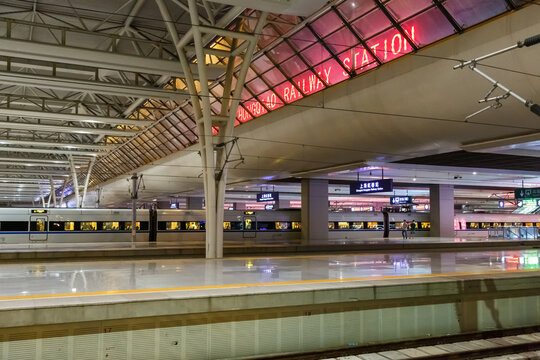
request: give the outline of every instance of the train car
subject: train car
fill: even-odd
[[[55,243],[96,243],[131,242],[131,209],[39,209],[5,208],[0,210],[0,244]],[[242,244],[247,242],[268,243],[298,243],[301,237],[301,212],[297,210],[258,211],[224,211],[224,240],[226,244]],[[157,239],[160,243],[168,243],[176,245],[186,245],[203,244],[205,237],[205,210],[158,210],[156,227]],[[329,240],[357,240],[382,238],[383,216],[381,212],[330,212],[328,222]],[[508,227],[540,227],[540,215],[508,214],[456,214],[454,222],[457,237],[479,236],[488,236],[489,229]],[[401,237],[400,225],[404,220],[410,223],[415,220],[418,224],[416,236],[430,236],[429,213],[389,213],[390,237]],[[139,209],[137,213],[137,242],[147,242],[149,238],[149,210]]]

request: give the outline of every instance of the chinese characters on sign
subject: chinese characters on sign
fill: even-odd
[[[519,189],[515,189],[515,199],[529,199],[540,198],[540,188],[517,188]]]
[[[405,204],[411,204],[412,202],[412,197],[410,196],[393,196],[395,197],[390,197],[390,204],[394,205]]]
[[[257,202],[263,202],[278,201],[279,197],[279,193],[277,192],[268,192],[266,193],[258,193],[257,196]]]
[[[380,179],[382,180],[365,181],[352,183],[350,186],[350,195],[356,194],[393,191],[393,179]]]

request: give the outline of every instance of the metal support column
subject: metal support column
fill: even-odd
[[[206,258],[221,258],[223,254],[223,213],[225,188],[227,177],[227,155],[235,143],[226,141],[232,137],[236,115],[245,79],[258,38],[266,19],[267,13],[263,12],[260,17],[253,33],[239,32],[221,29],[227,36],[233,39],[231,51],[223,51],[222,57],[227,58],[226,83],[223,94],[221,115],[213,117],[210,105],[210,94],[208,82],[206,54],[213,50],[205,48],[205,35],[215,35],[218,30],[214,27],[206,27],[200,23],[196,0],[189,0],[188,4],[192,27],[190,31],[180,40],[169,12],[163,0],[155,0],[167,27],[172,40],[175,44],[185,77],[197,121],[205,193],[206,213]],[[189,62],[188,49],[190,43],[194,44],[199,79],[200,91],[196,86]],[[233,94],[231,99],[231,85],[234,71],[236,56],[243,57]],[[218,134],[214,138],[212,130],[214,126],[218,129]],[[239,39],[245,43],[236,48]]]
[[[67,185],[68,180],[66,179],[65,179],[63,184],[60,198],[59,207],[62,207],[62,205],[64,197],[65,192]]]
[[[79,191],[78,182],[75,165],[73,159],[72,155],[68,155],[68,158],[71,170],[73,186],[74,194],[76,201],[76,208],[79,208],[80,201],[79,196]]]
[[[53,176],[49,177],[51,189],[51,194],[53,202],[53,205],[56,209],[57,205],[57,201],[54,184],[54,181],[52,177]]]
[[[136,173],[134,173],[131,178],[132,182],[132,191],[131,195],[132,203],[132,239],[131,246],[135,248],[136,236],[136,232],[137,228],[136,224],[137,218],[136,210],[138,194],[138,177]]]
[[[96,160],[96,157],[92,157],[92,158],[89,162],[89,163],[86,176],[85,181],[81,203],[81,207],[84,207],[87,193],[88,186],[92,170]]]

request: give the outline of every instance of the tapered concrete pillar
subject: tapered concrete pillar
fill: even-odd
[[[301,191],[302,207],[301,211],[302,235],[303,244],[328,242],[328,180],[312,179],[303,179],[301,183]]]
[[[440,184],[442,185],[430,185],[430,220],[431,224],[430,231],[430,236],[441,237],[455,237],[454,226],[454,189],[453,185]]]
[[[203,197],[189,197],[186,199],[187,209],[190,210],[202,210],[203,208]]]

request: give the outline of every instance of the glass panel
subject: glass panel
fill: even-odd
[[[454,28],[446,18],[439,10],[438,8],[433,8],[403,23],[402,26],[409,36],[417,46],[424,46],[454,33],[455,32]]]
[[[119,222],[104,222],[103,225],[103,230],[113,231],[118,230],[119,230]]]
[[[448,11],[461,26],[468,27],[499,14],[507,10],[507,5],[505,0],[448,0],[443,4]]]
[[[283,106],[284,104],[282,100],[278,98],[275,92],[271,90],[269,90],[259,96],[258,97],[259,100],[271,111]]]
[[[331,59],[314,68],[322,79],[327,85],[332,85],[340,82],[350,77],[347,73],[343,71],[343,69],[335,59]]]
[[[311,24],[313,29],[320,37],[324,37],[333,32],[339,28],[344,24],[339,17],[334,11],[331,10],[316,20]]]
[[[277,63],[279,63],[287,59],[294,54],[293,50],[286,42],[282,42],[282,43],[278,45],[270,50],[268,52],[269,57],[275,61]]]
[[[264,48],[271,43],[276,40],[280,37],[279,33],[269,24],[264,27],[259,38],[258,44],[260,49]]]
[[[338,55],[341,62],[347,70],[354,70],[357,74],[368,70],[377,66],[377,62],[375,60],[365,48],[361,46],[357,46]]]
[[[289,82],[287,81],[286,81],[274,89],[279,96],[287,103],[289,103],[297,100],[302,98],[303,97],[299,90]]]
[[[284,34],[290,31],[294,26],[300,22],[300,20],[297,16],[291,15],[278,15],[280,16],[276,16],[275,20],[273,23],[274,27],[282,34]]]
[[[253,71],[254,70],[250,68],[252,67],[249,67],[247,72],[245,81],[247,82],[256,77],[258,75]]]
[[[187,222],[187,230],[200,230],[200,222],[190,221],[192,222]]]
[[[293,56],[292,58],[280,65],[280,66],[288,76],[292,77],[303,71],[307,69],[307,67],[303,61],[297,56]]]
[[[262,76],[269,84],[273,86],[274,85],[280,83],[286,79],[279,69],[275,68],[273,68],[267,72],[262,75]]]
[[[72,222],[65,222],[64,225],[64,230],[67,231],[74,231],[74,222],[70,221]]]
[[[346,27],[344,27],[333,34],[329,36],[324,40],[327,45],[335,52],[333,53],[338,53],[350,48],[355,45],[359,42],[355,35]]]
[[[252,119],[252,116],[241,106],[239,106],[237,112],[237,119],[241,122],[243,122],[248,121]]]
[[[175,221],[176,222],[166,222],[166,230],[179,230],[179,222]]]
[[[432,0],[416,0],[412,1],[408,0],[392,0],[384,4],[396,20],[400,21],[411,16],[420,11],[434,4],[433,3]]]
[[[257,117],[267,113],[267,111],[262,104],[258,101],[254,99],[252,99],[244,103],[244,105],[249,112],[254,116],[252,117]]]
[[[348,0],[339,5],[338,9],[343,16],[348,20],[353,20],[367,12],[375,7],[375,3],[371,0]]]
[[[246,85],[254,94],[258,94],[264,91],[268,90],[268,86],[259,78],[257,78],[252,81],[246,84]]]
[[[271,61],[266,55],[263,55],[253,61],[251,65],[253,66],[258,73],[262,73],[269,69],[274,65]]]
[[[399,32],[393,28],[367,41],[368,46],[372,49],[374,53],[381,61],[386,62],[394,59],[412,51],[411,47],[407,40],[403,38]]]
[[[329,58],[331,55],[325,48],[321,43],[317,43],[312,46],[304,50],[301,54],[303,58],[307,60],[310,65],[315,65]]]
[[[290,43],[298,50],[301,50],[316,42],[317,42],[317,38],[315,36],[311,31],[309,28],[303,28],[303,29],[292,35],[289,39]]]
[[[312,94],[313,93],[324,89],[325,87],[324,83],[311,71],[308,70],[292,79],[297,84],[299,89],[306,95]]]
[[[391,22],[381,10],[379,9],[373,11],[352,23],[353,27],[363,39],[365,39],[391,26]]]
[[[96,231],[97,229],[97,222],[81,222],[80,225],[80,230],[83,231]]]

